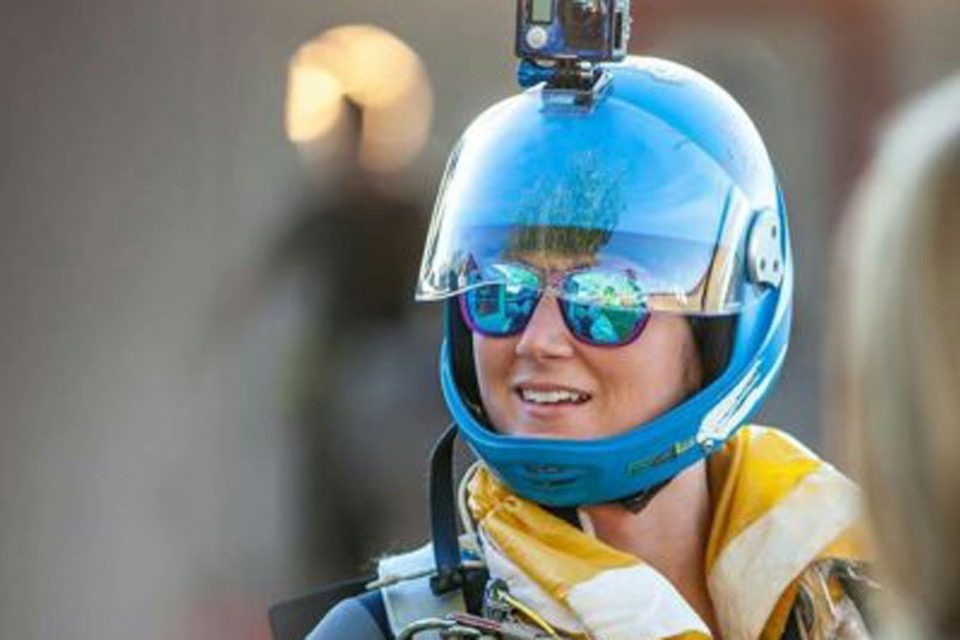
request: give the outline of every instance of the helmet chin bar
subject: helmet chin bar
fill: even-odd
[[[632,513],[637,514],[644,510],[655,497],[672,482],[675,476],[663,481],[648,488],[643,489],[633,494],[621,498],[613,499],[604,504],[619,504]],[[486,416],[482,414],[481,418],[486,422],[485,426],[493,431],[493,427],[485,420]],[[574,505],[566,508],[575,508],[582,505]]]

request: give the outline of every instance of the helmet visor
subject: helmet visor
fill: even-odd
[[[527,263],[545,270],[595,269],[628,271],[643,290],[648,310],[696,314],[736,313],[751,289],[744,284],[741,241],[752,214],[745,198],[718,164],[692,141],[657,118],[613,98],[603,101],[591,113],[545,106],[534,90],[481,116],[466,133],[449,161],[431,223],[416,295],[418,300],[440,300],[486,283],[500,264]]]

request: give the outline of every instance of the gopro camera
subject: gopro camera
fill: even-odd
[[[596,63],[622,60],[626,56],[630,27],[630,0],[517,0],[517,18],[516,53],[519,58],[541,64],[553,62],[579,62]]]

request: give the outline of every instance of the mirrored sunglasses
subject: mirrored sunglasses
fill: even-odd
[[[472,331],[486,336],[505,337],[521,333],[527,325],[544,293],[549,290],[557,299],[565,324],[577,340],[593,346],[623,346],[637,339],[647,324],[650,315],[641,284],[629,270],[591,268],[551,273],[547,276],[531,266],[520,263],[499,263],[486,268],[475,276],[479,283],[459,296],[462,317]]]

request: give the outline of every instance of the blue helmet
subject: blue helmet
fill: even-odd
[[[786,214],[774,169],[760,136],[745,112],[723,89],[699,73],[676,63],[644,57],[604,66],[611,82],[595,100],[566,100],[562,92],[540,85],[490,107],[469,126],[451,155],[434,210],[417,288],[417,299],[448,301],[439,372],[445,400],[464,438],[477,455],[517,494],[549,506],[577,506],[625,499],[663,483],[719,447],[759,408],[783,363],[789,339],[793,277]],[[729,355],[702,389],[665,413],[616,436],[586,441],[510,436],[497,433],[485,420],[464,379],[463,342],[468,339],[455,297],[494,278],[495,265],[520,251],[565,251],[590,254],[594,263],[627,264],[641,279],[648,310],[700,318],[734,318]]]

